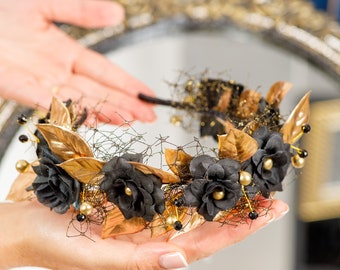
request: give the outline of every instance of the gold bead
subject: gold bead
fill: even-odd
[[[223,190],[217,190],[213,192],[213,198],[216,200],[222,200],[225,196],[225,194]]]
[[[30,165],[29,162],[28,162],[25,160],[20,160],[18,161],[17,161],[15,166],[17,171],[20,173],[23,173],[27,171]]]
[[[126,186],[124,190],[126,195],[128,196],[132,196],[132,190],[130,188]]]
[[[171,226],[177,221],[177,217],[173,215],[171,215],[167,217],[166,220],[166,224],[170,226]]]
[[[302,168],[304,167],[305,159],[301,157],[298,154],[294,155],[291,159],[292,165],[296,168]]]
[[[263,163],[263,168],[266,170],[271,170],[273,166],[273,162],[271,158],[266,158]]]
[[[180,126],[182,123],[182,117],[177,115],[173,115],[175,116],[171,116],[170,121],[170,123],[176,126]]]
[[[83,202],[80,206],[80,210],[79,208],[80,213],[81,213],[87,216],[91,214],[93,209],[93,207],[90,203],[86,202]]]
[[[244,186],[248,186],[252,181],[252,177],[250,173],[245,171],[242,171],[240,172],[239,183]]]

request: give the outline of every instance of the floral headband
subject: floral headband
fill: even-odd
[[[205,78],[198,80],[187,80],[184,85],[181,101],[163,100],[141,94],[139,98],[147,102],[172,106],[187,114],[197,114],[199,118],[201,136],[213,136],[217,141],[217,148],[211,153],[199,152],[194,155],[189,154],[183,146],[175,146],[161,150],[168,168],[157,168],[147,164],[144,153],[129,152],[129,148],[116,149],[113,153],[108,153],[105,157],[96,155],[95,144],[79,134],[78,127],[86,120],[87,113],[86,109],[77,110],[77,104],[71,101],[63,102],[54,97],[49,112],[35,124],[36,130],[34,134],[38,160],[30,164],[26,161],[18,161],[17,168],[22,174],[27,174],[32,167],[30,175],[34,177],[27,190],[34,193],[39,202],[60,214],[66,213],[71,207],[74,211],[74,217],[70,223],[74,226],[93,223],[102,225],[102,238],[118,235],[134,233],[147,228],[151,229],[152,236],[157,236],[167,232],[186,231],[206,221],[215,221],[224,224],[237,224],[251,221],[266,213],[267,209],[261,209],[260,202],[271,198],[272,194],[283,189],[282,183],[290,168],[302,168],[308,153],[296,145],[303,134],[310,132],[309,119],[309,92],[304,96],[286,120],[280,113],[278,106],[292,85],[285,82],[277,82],[269,90],[265,98],[257,91],[245,89],[243,85],[230,81]],[[27,125],[28,119],[22,114],[18,119],[18,124]],[[109,148],[122,138],[118,135],[105,146]],[[28,139],[27,135],[21,135],[19,140],[25,143]]]

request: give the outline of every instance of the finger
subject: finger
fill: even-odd
[[[82,49],[78,56],[73,66],[74,72],[88,77],[110,87],[113,87],[134,97],[137,97],[138,93],[142,93],[153,96],[153,92],[144,84],[135,78],[130,75],[125,71],[121,68],[111,62],[101,54],[86,49]]]
[[[109,113],[111,116],[113,111],[122,112],[126,112],[130,114],[129,117],[124,119],[129,121],[133,120],[148,121],[153,121],[155,117],[152,107],[144,103],[136,98],[119,91],[114,88],[110,88],[86,77],[79,75],[74,75],[68,80],[67,85],[73,88],[78,89],[84,98],[94,101],[101,107],[100,114],[105,115]],[[87,107],[87,102],[83,104]]]
[[[185,249],[186,255],[190,262],[206,257],[226,247],[234,244],[244,239],[272,221],[279,218],[288,212],[288,206],[283,202],[278,200],[274,200],[271,206],[271,210],[264,216],[260,217],[252,222],[251,224],[241,224],[235,227],[226,225],[221,227],[221,224],[216,222],[206,222],[201,226],[189,232],[171,240],[171,242]]]
[[[79,26],[93,28],[114,25],[121,23],[124,17],[124,9],[118,3],[107,1],[95,0],[97,1],[89,0],[43,0],[39,6],[41,10],[48,20],[49,19],[55,21],[77,25]]]

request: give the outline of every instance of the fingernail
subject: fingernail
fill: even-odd
[[[287,205],[286,209],[285,209],[279,213],[279,214],[276,219],[277,220],[281,219],[282,217],[286,215],[289,211],[289,207]]]
[[[172,252],[174,253],[170,253],[162,255],[161,255],[159,259],[159,263],[162,268],[169,269],[178,269],[187,267],[188,265],[185,258],[184,257],[180,252]]]

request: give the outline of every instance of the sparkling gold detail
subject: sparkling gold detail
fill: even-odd
[[[221,190],[217,190],[213,192],[213,198],[216,200],[222,200],[225,196],[225,192]]]
[[[239,183],[244,186],[248,186],[252,181],[252,177],[250,173],[245,171],[242,171],[240,172]]]
[[[305,163],[305,159],[301,157],[297,154],[295,155],[291,158],[292,164],[295,168],[303,168]]]
[[[273,166],[273,160],[270,158],[268,158],[264,160],[263,164],[263,168],[266,170],[271,170]]]
[[[168,226],[172,226],[177,220],[177,217],[175,215],[171,215],[166,218],[166,223]]]
[[[91,214],[93,210],[93,206],[89,203],[87,202],[83,202],[80,206],[80,210],[79,208],[80,213],[81,213],[87,216]]]
[[[132,196],[132,191],[129,187],[125,187],[124,191],[126,195],[131,196]]]
[[[170,123],[176,126],[177,126],[181,125],[183,120],[181,116],[175,115],[173,116],[171,116],[170,121]]]
[[[25,160],[19,160],[18,162],[17,160],[16,166],[15,164],[16,169],[19,173],[23,173],[27,171],[30,165],[29,162],[28,162]]]

